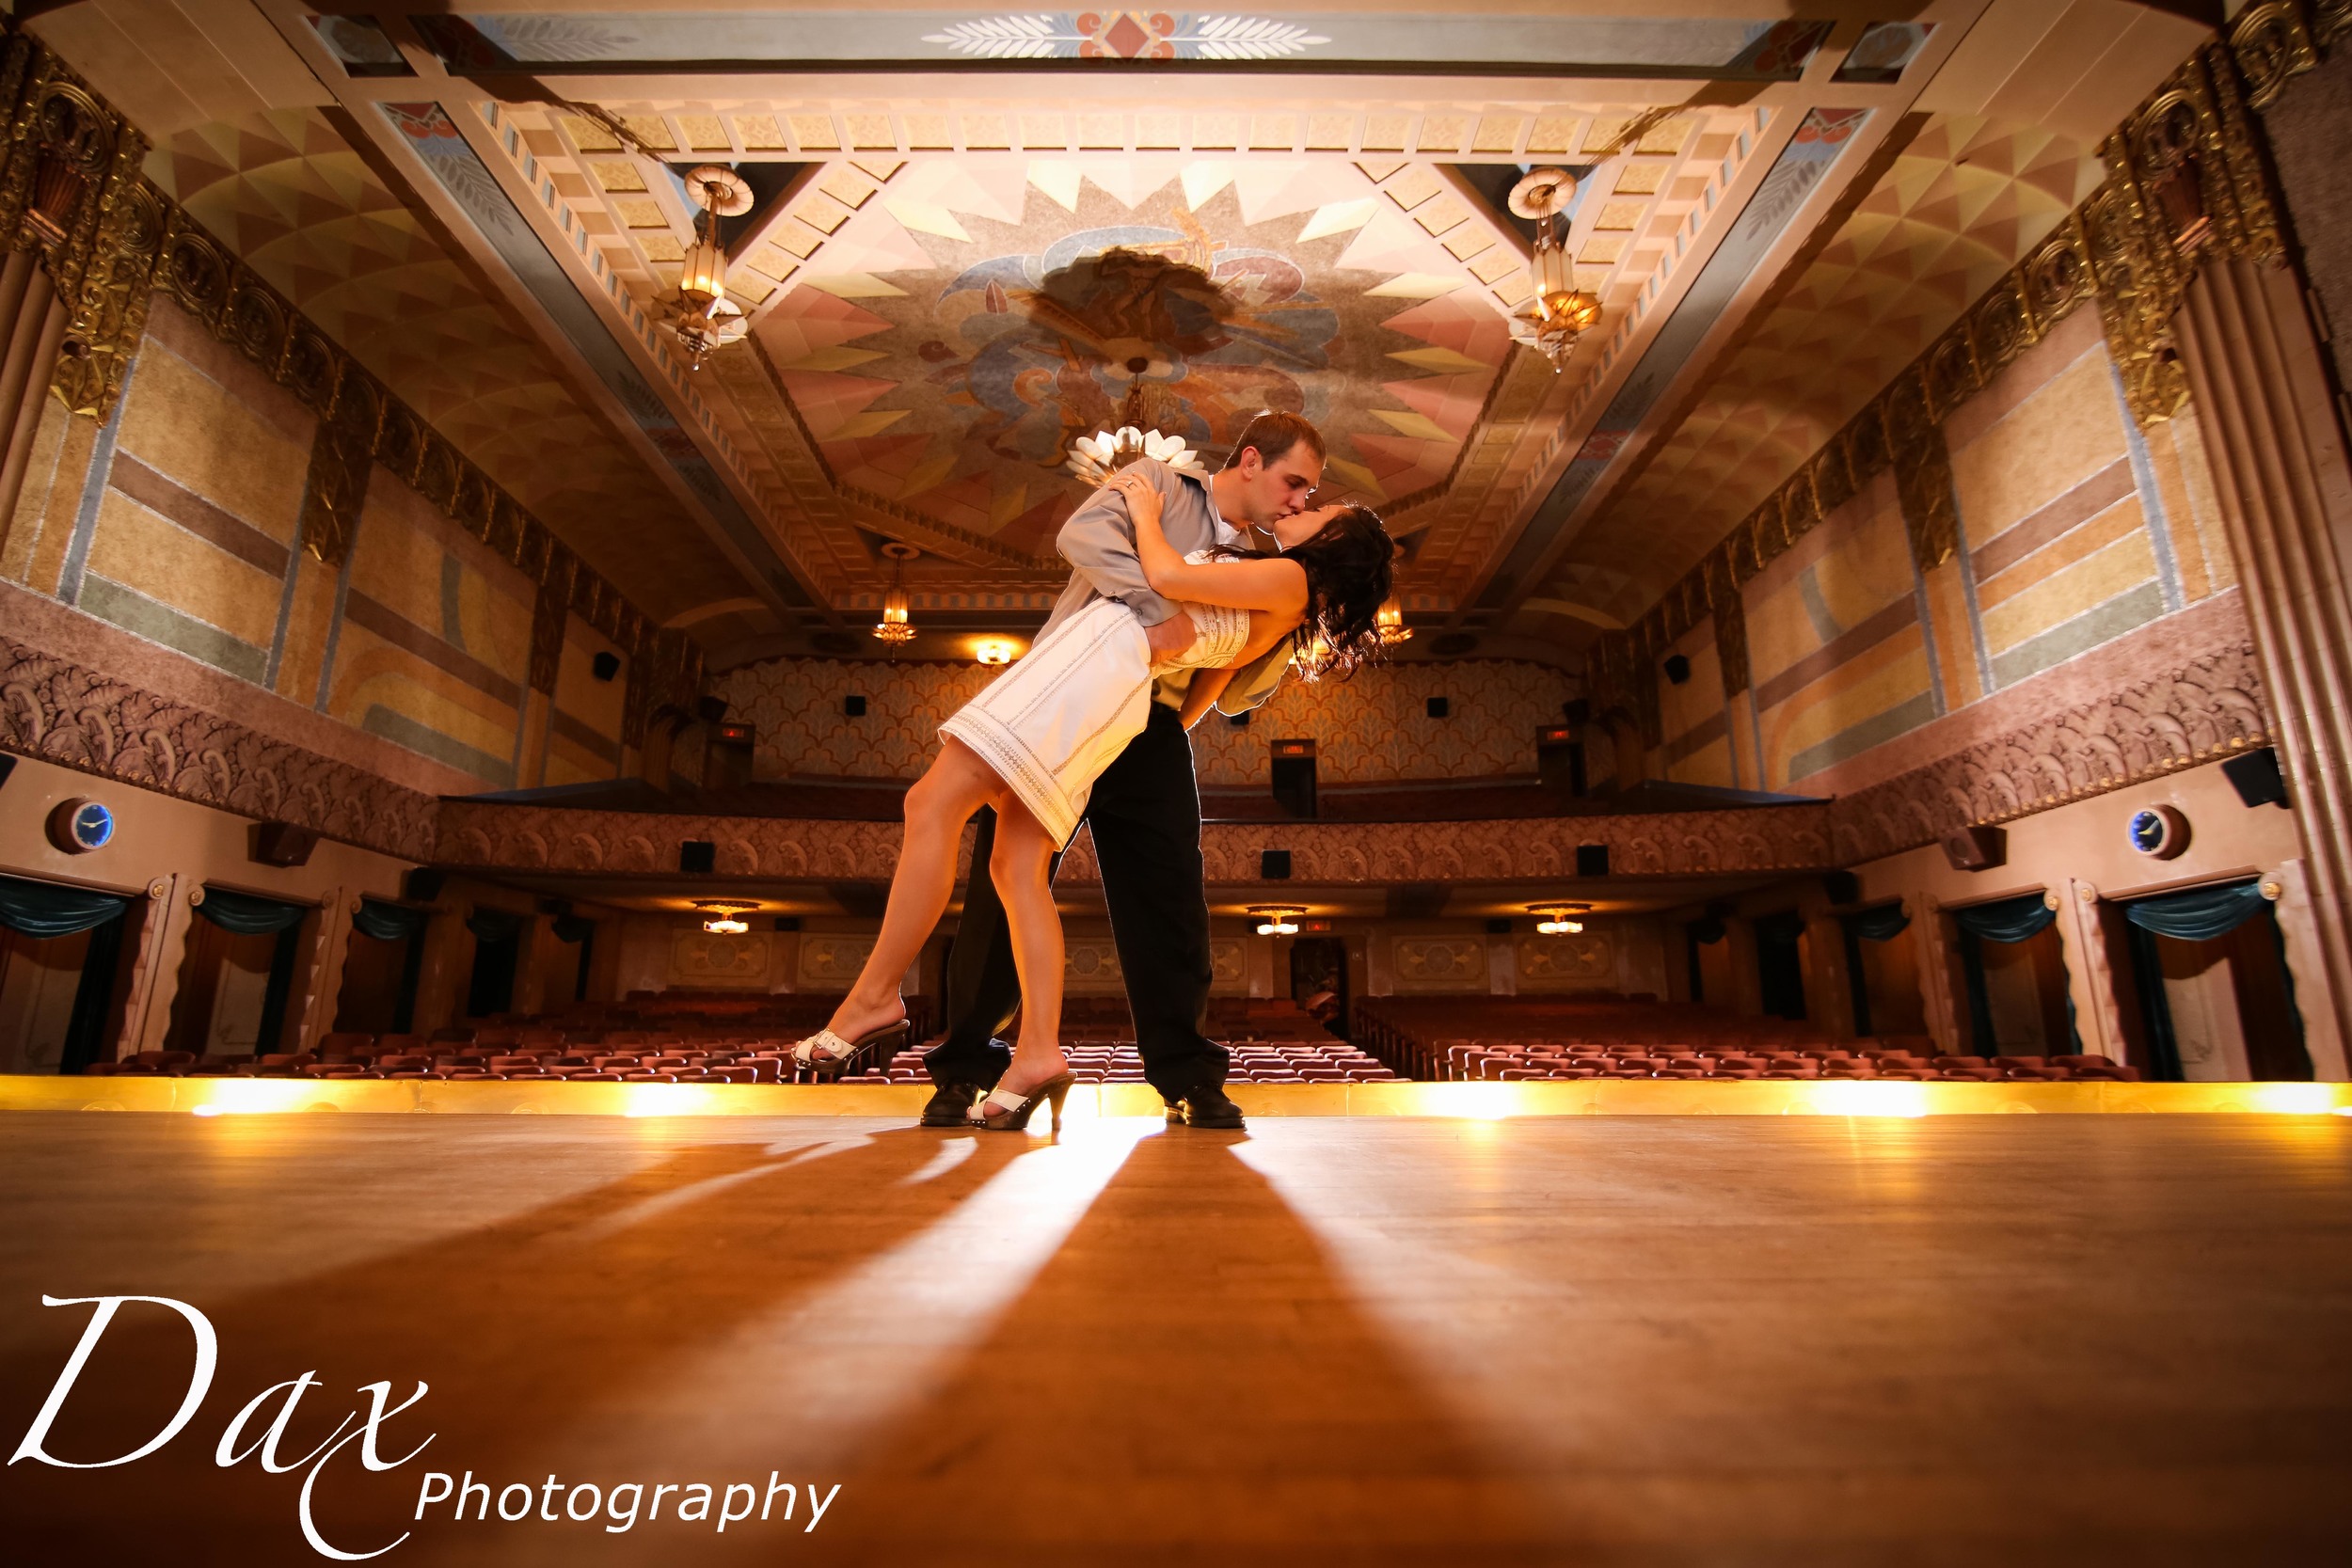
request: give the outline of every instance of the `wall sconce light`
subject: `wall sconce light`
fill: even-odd
[[[695,908],[704,913],[703,928],[708,935],[742,935],[750,929],[742,915],[756,911],[760,906],[755,901],[734,900],[696,900]]]
[[[1581,934],[1584,928],[1581,916],[1589,911],[1591,905],[1582,903],[1556,903],[1529,906],[1529,912],[1538,917],[1537,932],[1544,935],[1561,935]]]
[[[994,667],[1008,665],[1016,657],[1013,642],[1000,638],[982,639],[975,647],[976,661],[983,666]]]

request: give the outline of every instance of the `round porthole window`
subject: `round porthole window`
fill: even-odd
[[[59,803],[51,813],[47,824],[48,836],[56,848],[71,855],[102,849],[111,841],[115,829],[115,822],[110,810],[98,800],[85,799],[70,799]]]
[[[2189,825],[2180,812],[2169,806],[2153,806],[2140,809],[2132,816],[2127,829],[2132,846],[2137,852],[2158,859],[2172,859],[2188,847]]]

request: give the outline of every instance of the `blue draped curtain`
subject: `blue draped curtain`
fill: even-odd
[[[354,927],[362,934],[377,940],[399,941],[417,935],[422,930],[431,911],[364,896],[353,919]]]
[[[1877,942],[1891,941],[1908,927],[1910,918],[1900,901],[1895,901],[1857,911],[1841,917],[1846,927],[1856,939]]]
[[[2134,901],[2122,906],[2125,917],[2133,926],[2162,935],[2186,941],[2204,941],[2224,935],[2261,912],[2269,901],[2263,897],[2258,881],[2251,880],[2192,890]]]
[[[494,942],[511,941],[519,934],[526,917],[513,912],[484,907],[476,907],[469,914],[466,923],[468,930],[480,942]]]
[[[29,938],[43,940],[80,933],[120,919],[129,902],[121,895],[13,877],[0,876],[0,926]]]
[[[197,914],[235,934],[274,934],[291,929],[316,908],[206,885],[204,901],[196,907]]]
[[[551,928],[553,935],[560,941],[566,943],[575,943],[587,941],[593,936],[596,923],[587,918],[574,915],[564,915],[554,918]]]
[[[1951,910],[1955,924],[1963,935],[2005,942],[2025,942],[2051,925],[2056,920],[2056,911],[2046,906],[2043,894],[2037,892],[2008,899]]]

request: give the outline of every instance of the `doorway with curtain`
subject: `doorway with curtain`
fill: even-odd
[[[353,917],[353,934],[346,952],[334,1027],[339,1032],[406,1034],[411,1030],[424,947],[423,932],[431,911],[365,896]]]
[[[0,1073],[75,1073],[113,1054],[109,1032],[123,976],[131,901],[123,895],[12,877],[0,877]]]
[[[1865,1037],[1898,1037],[1927,1036],[1924,1001],[1918,975],[1916,941],[1912,922],[1900,900],[1841,916],[1856,1035]]]
[[[2056,910],[2043,893],[2037,893],[1951,910],[1969,1010],[1974,1053],[1981,1056],[2074,1054],[2081,1052]]]
[[[468,990],[467,1017],[485,1018],[510,1011],[523,946],[523,939],[530,923],[528,917],[510,911],[477,906],[469,915],[466,927],[476,942]]]
[[[1807,941],[1804,918],[1793,911],[1756,917],[1754,922],[1761,1010],[1767,1016],[1800,1022],[1807,1017],[1804,980]]]
[[[2127,1009],[2126,1028],[2146,1076],[2162,1081],[2309,1081],[2313,1075],[2274,907],[2255,878],[2122,902],[2136,1007]]]
[[[166,1047],[214,1058],[281,1053],[307,921],[317,913],[316,908],[207,884],[195,911],[172,1005]]]

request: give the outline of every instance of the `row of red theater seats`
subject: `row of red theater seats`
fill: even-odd
[[[145,1053],[120,1062],[98,1064],[85,1070],[91,1074],[338,1079],[546,1080],[623,1082],[773,1083],[797,1081],[787,1049],[750,1051],[691,1049],[638,1053],[555,1052],[501,1053],[465,1051],[433,1053],[375,1052],[360,1054],[271,1053],[255,1056],[193,1056],[187,1053]]]
[[[1598,1050],[1510,1053],[1470,1048],[1454,1060],[1451,1077],[1505,1081],[1579,1079],[1601,1077],[1743,1080],[1863,1079],[1997,1082],[2040,1081],[2137,1081],[2137,1070],[2094,1055],[1919,1056],[1903,1051],[1877,1050],[1862,1054],[1836,1049],[1805,1052],[1607,1052]]]
[[[1320,1083],[1398,1082],[1397,1074],[1377,1060],[1327,1037],[1320,1043],[1235,1043],[1232,1048],[1227,1083],[1316,1082]],[[1064,1041],[1064,1048],[1073,1077],[1080,1083],[1140,1083],[1146,1081],[1137,1049],[1131,1041],[1120,1041],[1104,1047]],[[847,1081],[865,1083],[920,1083],[929,1081],[922,1051],[908,1051]]]

